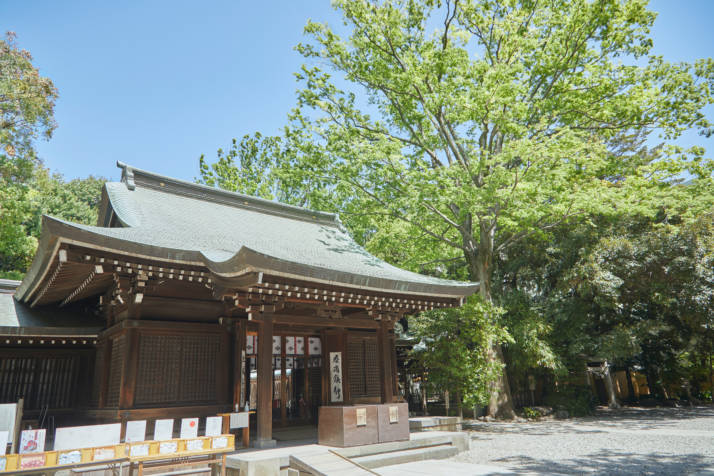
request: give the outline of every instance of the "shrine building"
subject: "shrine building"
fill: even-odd
[[[44,215],[40,242],[33,264],[20,285],[0,281],[0,403],[13,402],[23,396],[26,418],[67,417],[98,422],[205,416],[247,407],[255,411],[256,446],[271,446],[273,425],[317,424],[319,407],[387,404],[399,401],[394,326],[404,316],[435,308],[456,307],[479,288],[475,283],[449,281],[402,270],[371,255],[349,236],[337,216],[173,179],[119,163],[122,181],[105,183],[102,193],[97,226],[80,225]]]

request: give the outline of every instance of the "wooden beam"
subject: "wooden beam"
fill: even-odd
[[[30,307],[34,307],[42,298],[52,286],[57,278],[63,267],[67,262],[67,249],[60,249],[57,254],[58,258],[58,262],[55,269],[43,288],[37,295],[30,305]]]
[[[93,266],[85,280],[60,303],[59,307],[62,307],[71,302],[83,291],[85,290],[90,283],[94,280],[96,276],[105,273],[102,265]]]
[[[309,326],[318,328],[329,327],[358,328],[376,329],[379,325],[373,319],[359,318],[352,318],[332,319],[301,315],[279,314],[273,314],[274,323],[282,325]]]

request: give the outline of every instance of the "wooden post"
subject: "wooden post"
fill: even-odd
[[[246,333],[246,323],[241,321],[236,321],[234,329],[234,345],[233,368],[233,408],[239,411],[243,411],[244,402],[242,398],[243,377],[244,373]]]
[[[272,407],[274,378],[272,364],[273,315],[268,314],[262,314],[260,321],[260,329],[258,339],[258,343],[257,370],[258,374],[257,381],[257,439],[255,446],[260,448],[275,447],[275,440],[272,439]]]
[[[286,340],[285,336],[281,336],[281,378],[280,383],[281,385],[280,390],[281,412],[281,425],[286,427],[287,423],[287,401],[288,397],[287,390],[286,356]]]
[[[14,434],[10,436],[12,437],[11,453],[19,452],[19,439],[21,432],[21,425],[23,416],[24,406],[24,397],[21,397],[18,401],[16,408],[15,418],[14,425]],[[5,450],[5,448],[2,449]]]
[[[391,348],[391,341],[388,334],[388,328],[389,322],[385,319],[383,319],[378,330],[378,345],[381,363],[382,395],[382,403],[392,403],[394,399],[393,390],[392,360],[393,351]]]
[[[124,409],[132,408],[134,404],[135,391],[138,372],[139,340],[140,340],[137,329],[129,329],[126,335],[126,349],[125,360],[122,371],[119,408]]]

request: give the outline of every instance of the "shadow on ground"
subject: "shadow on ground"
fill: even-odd
[[[655,408],[629,407],[618,409],[599,408],[594,416],[573,418],[565,420],[554,420],[535,422],[487,422],[475,421],[464,424],[464,429],[479,432],[503,434],[515,432],[528,435],[551,435],[571,433],[605,433],[610,429],[625,428],[632,430],[647,430],[664,429],[678,425],[689,420],[704,418],[714,418],[714,406],[698,406],[694,407],[670,408]]]
[[[528,457],[515,457],[503,458],[492,461],[501,464],[518,473],[561,474],[583,474],[587,473],[602,475],[679,475],[696,473],[712,469],[709,461],[699,454],[672,455],[650,454],[645,455],[623,452],[608,451],[595,453],[584,456],[566,460],[554,461],[543,459],[535,459]]]

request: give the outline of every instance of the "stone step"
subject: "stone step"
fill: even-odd
[[[405,441],[401,441],[386,443],[382,443],[343,448],[336,449],[336,452],[343,456],[352,459],[359,457],[393,452],[424,447],[442,445],[452,445],[452,436],[447,436],[437,435],[439,436],[427,437]]]
[[[334,453],[329,451],[325,453],[308,455],[290,456],[290,468],[311,473],[315,476],[374,476],[375,473],[363,468],[358,464]]]
[[[386,453],[368,455],[351,458],[353,461],[366,468],[372,469],[384,466],[406,463],[430,459],[443,459],[451,457],[459,453],[458,448],[449,444],[443,444],[434,446],[416,448]]]

